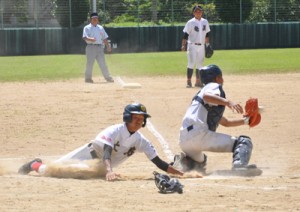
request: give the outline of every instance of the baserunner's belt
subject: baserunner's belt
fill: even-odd
[[[187,127],[187,130],[188,132],[192,130],[193,129],[193,125],[191,125]]]
[[[97,155],[95,150],[93,149],[92,144],[93,143],[89,143],[88,146],[90,150],[90,153],[93,159],[99,158]]]

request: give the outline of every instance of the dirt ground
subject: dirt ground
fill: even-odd
[[[179,180],[184,186],[184,194],[160,194],[154,183],[152,171],[162,172],[141,153],[136,154],[115,170],[123,176],[119,181],[107,182],[102,179],[65,179],[49,177],[41,177],[33,173],[27,176],[18,175],[17,170],[23,163],[36,157],[40,157],[47,163],[69,152],[94,138],[99,131],[112,124],[121,123],[124,105],[134,102],[140,102],[146,105],[148,111],[152,116],[150,122],[168,145],[171,154],[166,152],[166,146],[162,145],[158,137],[146,127],[141,131],[153,144],[162,158],[168,161],[173,154],[180,152],[178,141],[179,130],[182,118],[193,96],[197,92],[197,88],[185,89],[185,80],[181,77],[123,78],[126,83],[135,82],[143,86],[139,89],[125,89],[118,83],[105,83],[102,78],[95,78],[96,84],[85,84],[82,79],[52,82],[0,83],[0,211],[200,211],[300,211],[300,165],[299,160],[300,150],[299,111],[300,89],[300,74],[287,74],[250,75],[244,76],[224,75],[224,88],[229,99],[242,104],[250,97],[257,97],[265,109],[259,126],[250,129],[246,126],[231,128],[218,127],[218,131],[233,135],[247,135],[251,137],[254,145],[251,161],[263,169],[263,175],[256,177],[237,177],[212,175],[201,178],[188,177]],[[208,172],[223,169],[231,169],[231,153],[208,153]],[[240,116],[227,109],[224,115],[230,118],[236,118]]]

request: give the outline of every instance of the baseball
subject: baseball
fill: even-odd
[[[258,106],[259,110],[259,113],[263,113],[264,111],[264,106]]]

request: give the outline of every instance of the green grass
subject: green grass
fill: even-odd
[[[0,82],[11,81],[39,81],[60,80],[84,77],[84,72],[86,59],[84,55],[51,55],[47,56],[28,56],[0,57]],[[300,48],[294,48],[292,49],[271,49],[249,50],[216,50],[213,57],[209,59],[205,59],[205,65],[212,64],[216,64],[222,69],[225,74],[250,74],[300,72]],[[113,76],[143,76],[166,75],[185,75],[187,61],[186,52],[176,52],[143,53],[117,54],[106,55],[106,59],[109,69]],[[97,64],[95,62],[93,76],[100,76],[100,72]]]
[[[161,26],[180,26],[184,27],[186,23],[187,22],[180,22],[168,23],[160,21],[159,23],[149,22],[143,22],[139,23],[135,22],[128,22],[112,23],[104,24],[105,27],[135,27],[140,26],[138,27],[143,27],[156,26],[154,27]]]
[[[79,77],[83,75],[84,64],[85,62],[85,57],[82,55],[51,55],[47,56],[22,56],[4,57],[0,57],[0,81],[36,81],[49,80],[66,79]]]

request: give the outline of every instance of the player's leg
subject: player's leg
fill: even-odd
[[[179,154],[176,154],[174,157],[174,161],[172,164],[175,168],[184,172],[186,172],[192,170],[196,170],[201,172],[205,172],[206,170],[207,161],[207,157],[202,151],[194,152],[193,150],[189,151],[190,150],[186,151],[182,150],[184,151]],[[199,161],[201,162],[195,160],[194,158],[199,158],[200,155],[203,158]],[[184,149],[186,148],[181,148]]]
[[[232,150],[233,152],[233,169],[246,168],[256,168],[256,165],[252,164],[253,165],[248,165],[251,156],[253,145],[251,140],[250,137],[242,135],[235,139],[235,142]]]
[[[235,138],[228,135],[202,129],[196,127],[192,127],[194,128],[190,130],[185,129],[180,132],[180,146],[183,152],[192,159],[198,163],[206,165],[207,158],[203,151],[220,152],[231,152],[235,142]]]
[[[175,155],[174,159],[174,163],[173,163],[176,168],[185,172],[188,171],[192,170],[196,170],[201,172],[205,172],[207,161],[207,156],[203,153],[201,149],[197,148],[194,147],[194,143],[191,139],[192,137],[197,136],[198,132],[199,131],[192,131],[194,132],[189,134],[190,130],[186,129],[180,131],[180,140],[179,145],[183,153],[181,153],[177,155]]]
[[[187,86],[185,87],[190,88],[192,87],[191,78],[192,80],[193,71],[195,64],[196,58],[196,54],[194,45],[190,45],[190,44],[188,45],[187,54],[188,63],[187,68]]]
[[[193,73],[193,69],[189,68],[187,68],[187,83],[186,87],[188,88],[192,88],[191,78],[192,78]]]
[[[92,149],[93,150],[91,146],[91,143],[87,143],[89,144],[84,144],[84,145],[63,156],[55,161],[55,163],[59,163],[72,160],[76,160],[81,161],[94,159],[93,158],[91,154]]]
[[[32,171],[36,170],[40,169],[39,168],[42,164],[42,160],[39,158],[35,158],[35,159],[31,161],[26,163],[19,168],[18,173],[24,175],[25,175]]]
[[[198,135],[193,137],[191,140],[193,143],[194,148],[195,148],[202,151],[219,152],[232,152],[232,149],[235,142],[236,138],[226,134],[215,132],[209,130],[205,131],[203,129]]]
[[[204,45],[200,45],[202,46],[198,46],[197,56],[195,56],[199,59],[196,62],[196,78],[195,87],[203,87],[203,83],[201,81],[200,74],[200,70],[203,66],[204,60],[204,53],[205,55]]]
[[[87,58],[86,65],[85,78],[85,82],[89,83],[93,83],[92,76],[93,66],[95,61],[96,55],[95,46],[89,45],[87,45],[86,48],[86,60]]]
[[[67,162],[73,160],[77,160],[75,161],[77,162],[72,164],[71,163],[66,165],[68,166],[77,167],[83,167],[88,168],[87,164],[79,163],[77,161],[80,161],[89,160],[93,159],[91,152],[92,149],[89,143],[84,145],[76,149],[64,156],[53,162],[56,163],[60,163]],[[41,159],[37,158],[21,166],[18,172],[20,174],[27,174],[32,171],[36,171],[40,174],[44,174],[46,172],[47,166],[47,165],[43,163]]]
[[[224,152],[233,152],[233,168],[255,168],[255,165],[248,165],[251,156],[252,150],[252,143],[250,138],[246,136],[240,136],[237,138],[233,136],[228,135],[211,131],[207,131],[206,133],[201,133],[193,138],[192,141],[194,141],[194,149],[199,151]],[[194,159],[197,160],[197,158]]]
[[[98,46],[98,53],[96,59],[99,66],[101,70],[103,75],[107,82],[114,82],[114,81],[109,72],[108,68],[106,64],[104,50],[101,45],[99,48]]]

